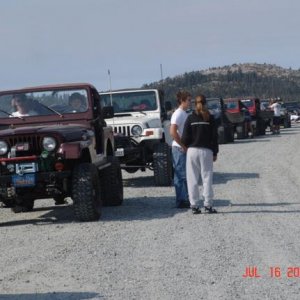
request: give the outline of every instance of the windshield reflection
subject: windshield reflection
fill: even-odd
[[[137,91],[139,92],[134,92],[108,93],[100,93],[101,103],[102,106],[111,106],[111,101],[114,108],[114,112],[116,113],[146,111],[152,111],[157,109],[156,93],[153,91]]]
[[[25,93],[7,94],[0,96],[0,118],[20,118],[33,116],[56,115],[54,114],[61,116],[65,114],[70,114],[86,112],[88,108],[88,98],[87,91],[83,89],[77,90],[54,90]]]

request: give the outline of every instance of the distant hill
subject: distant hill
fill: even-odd
[[[206,70],[195,71],[176,76],[172,78],[168,77],[163,81],[154,82],[143,86],[145,88],[155,88],[163,86],[167,100],[175,101],[175,96],[178,90],[185,89],[189,91],[194,95],[201,93],[209,97],[224,97],[222,98],[245,96],[255,96],[261,99],[279,97],[285,101],[296,101],[300,100],[300,70],[287,69],[271,64],[266,64],[247,63],[243,64],[235,64],[228,66],[214,68],[210,68]]]

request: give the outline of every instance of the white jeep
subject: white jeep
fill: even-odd
[[[171,139],[169,132],[170,122],[167,117],[163,96],[163,92],[157,89],[130,89],[126,90],[120,90],[100,93],[101,105],[103,107],[112,105],[114,108],[114,118],[106,120],[107,124],[113,127],[115,138],[115,155],[119,157],[123,169],[130,173],[134,173],[138,170],[144,171],[148,168],[154,171],[154,177],[156,185],[163,186],[167,186],[171,184],[172,180],[172,163],[170,147]]]

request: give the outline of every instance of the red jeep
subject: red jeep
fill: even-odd
[[[272,118],[272,112],[263,110],[261,110],[261,104],[260,99],[253,97],[247,97],[249,98],[245,98],[241,99],[242,103],[247,107],[251,115],[252,119],[252,125],[254,129],[254,134],[257,135],[264,135],[266,131],[266,124],[268,120],[268,118]]]
[[[100,219],[102,203],[108,205],[121,205],[123,200],[123,192],[122,179],[119,162],[114,156],[114,144],[112,128],[106,126],[104,118],[113,117],[113,107],[101,108],[97,90],[91,84],[68,84],[37,87],[0,92],[0,155],[0,200],[7,206],[11,206],[14,212],[28,211],[33,209],[35,199],[54,198],[57,204],[63,204],[66,197],[72,197],[75,217],[81,221],[90,221]]]
[[[228,99],[224,99],[224,103],[227,114],[227,116],[230,121],[230,122],[234,124],[234,130],[236,134],[236,138],[239,139],[243,139],[247,137],[246,126],[245,113],[244,115],[243,109],[247,109],[240,100],[239,98],[226,98]]]

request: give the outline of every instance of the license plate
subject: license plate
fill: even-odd
[[[30,187],[35,186],[35,174],[26,174],[22,175],[13,175],[12,178],[12,182],[14,187]]]
[[[124,149],[122,148],[117,148],[115,152],[115,156],[120,157],[124,156]]]

